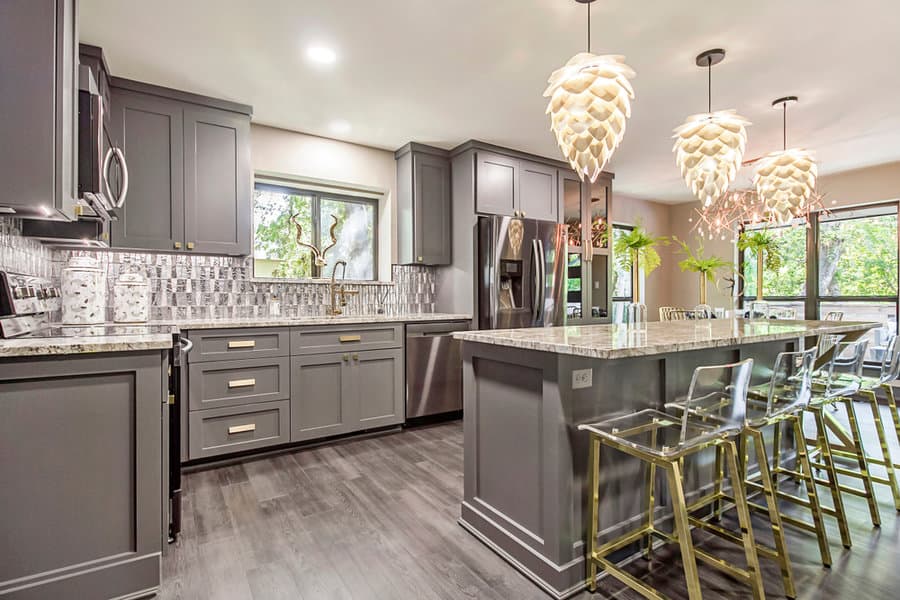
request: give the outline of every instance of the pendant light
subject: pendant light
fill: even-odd
[[[704,207],[709,207],[723,196],[735,178],[742,161],[747,139],[746,127],[751,123],[732,110],[711,111],[711,67],[724,59],[725,51],[721,49],[711,49],[700,54],[695,58],[696,65],[707,69],[708,79],[708,112],[689,116],[684,124],[675,129],[673,151],[676,156],[676,162],[686,183],[696,197],[702,202]]]
[[[587,6],[587,51],[575,55],[562,67],[551,74],[548,86],[543,95],[550,98],[546,112],[551,117],[551,128],[565,157],[583,181],[586,176],[592,183],[597,179],[624,136],[627,119],[630,115],[634,92],[629,81],[636,73],[624,63],[624,57],[616,55],[596,55],[591,53],[590,6],[594,0],[574,0]]]
[[[787,224],[797,217],[805,214],[815,189],[817,174],[817,164],[811,152],[801,148],[787,148],[786,139],[786,111],[788,103],[798,102],[797,96],[787,96],[773,101],[772,107],[781,107],[783,114],[783,150],[766,155],[758,161],[754,181],[759,199],[767,213],[779,224]]]

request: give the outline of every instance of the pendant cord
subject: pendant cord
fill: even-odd
[[[591,53],[591,3],[587,3],[587,52]]]
[[[787,102],[784,102],[783,107],[783,150],[786,150],[786,114]]]
[[[711,113],[711,74],[712,58],[711,56],[707,58],[708,66],[708,113]]]

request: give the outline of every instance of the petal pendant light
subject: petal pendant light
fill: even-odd
[[[548,86],[543,95],[550,98],[546,112],[551,117],[551,128],[565,157],[583,180],[586,176],[592,183],[596,180],[624,136],[627,118],[631,115],[631,101],[635,96],[629,80],[636,73],[624,63],[624,57],[615,55],[595,55],[590,52],[590,3],[595,0],[575,0],[588,5],[588,51],[575,55],[562,67],[551,74]]]
[[[811,152],[801,148],[786,148],[786,108],[788,103],[797,101],[797,96],[789,96],[774,101],[773,106],[781,106],[783,111],[783,150],[768,154],[757,162],[754,183],[760,201],[773,220],[780,224],[786,224],[803,213],[815,190],[817,175],[817,164]]]
[[[675,142],[673,148],[678,166],[686,183],[696,197],[702,202],[704,207],[708,207],[721,198],[735,178],[742,161],[747,139],[746,127],[751,123],[733,110],[711,111],[711,67],[724,59],[725,50],[713,49],[704,52],[697,56],[696,65],[708,68],[708,112],[689,116],[684,124],[674,130]]]

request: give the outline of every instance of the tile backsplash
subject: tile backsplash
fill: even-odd
[[[0,217],[0,270],[41,277],[50,278],[53,274],[53,249],[43,246],[40,242],[22,236],[20,220],[9,217]]]

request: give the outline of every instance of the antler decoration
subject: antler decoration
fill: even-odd
[[[331,226],[329,231],[332,243],[320,251],[315,245],[302,241],[302,226],[296,219],[297,213],[292,213],[289,219],[296,229],[296,234],[295,238],[298,245],[308,248],[312,251],[314,260],[315,266],[321,268],[326,266],[325,253],[337,244],[335,230],[339,223],[338,219],[335,215],[331,215],[334,222]]]

